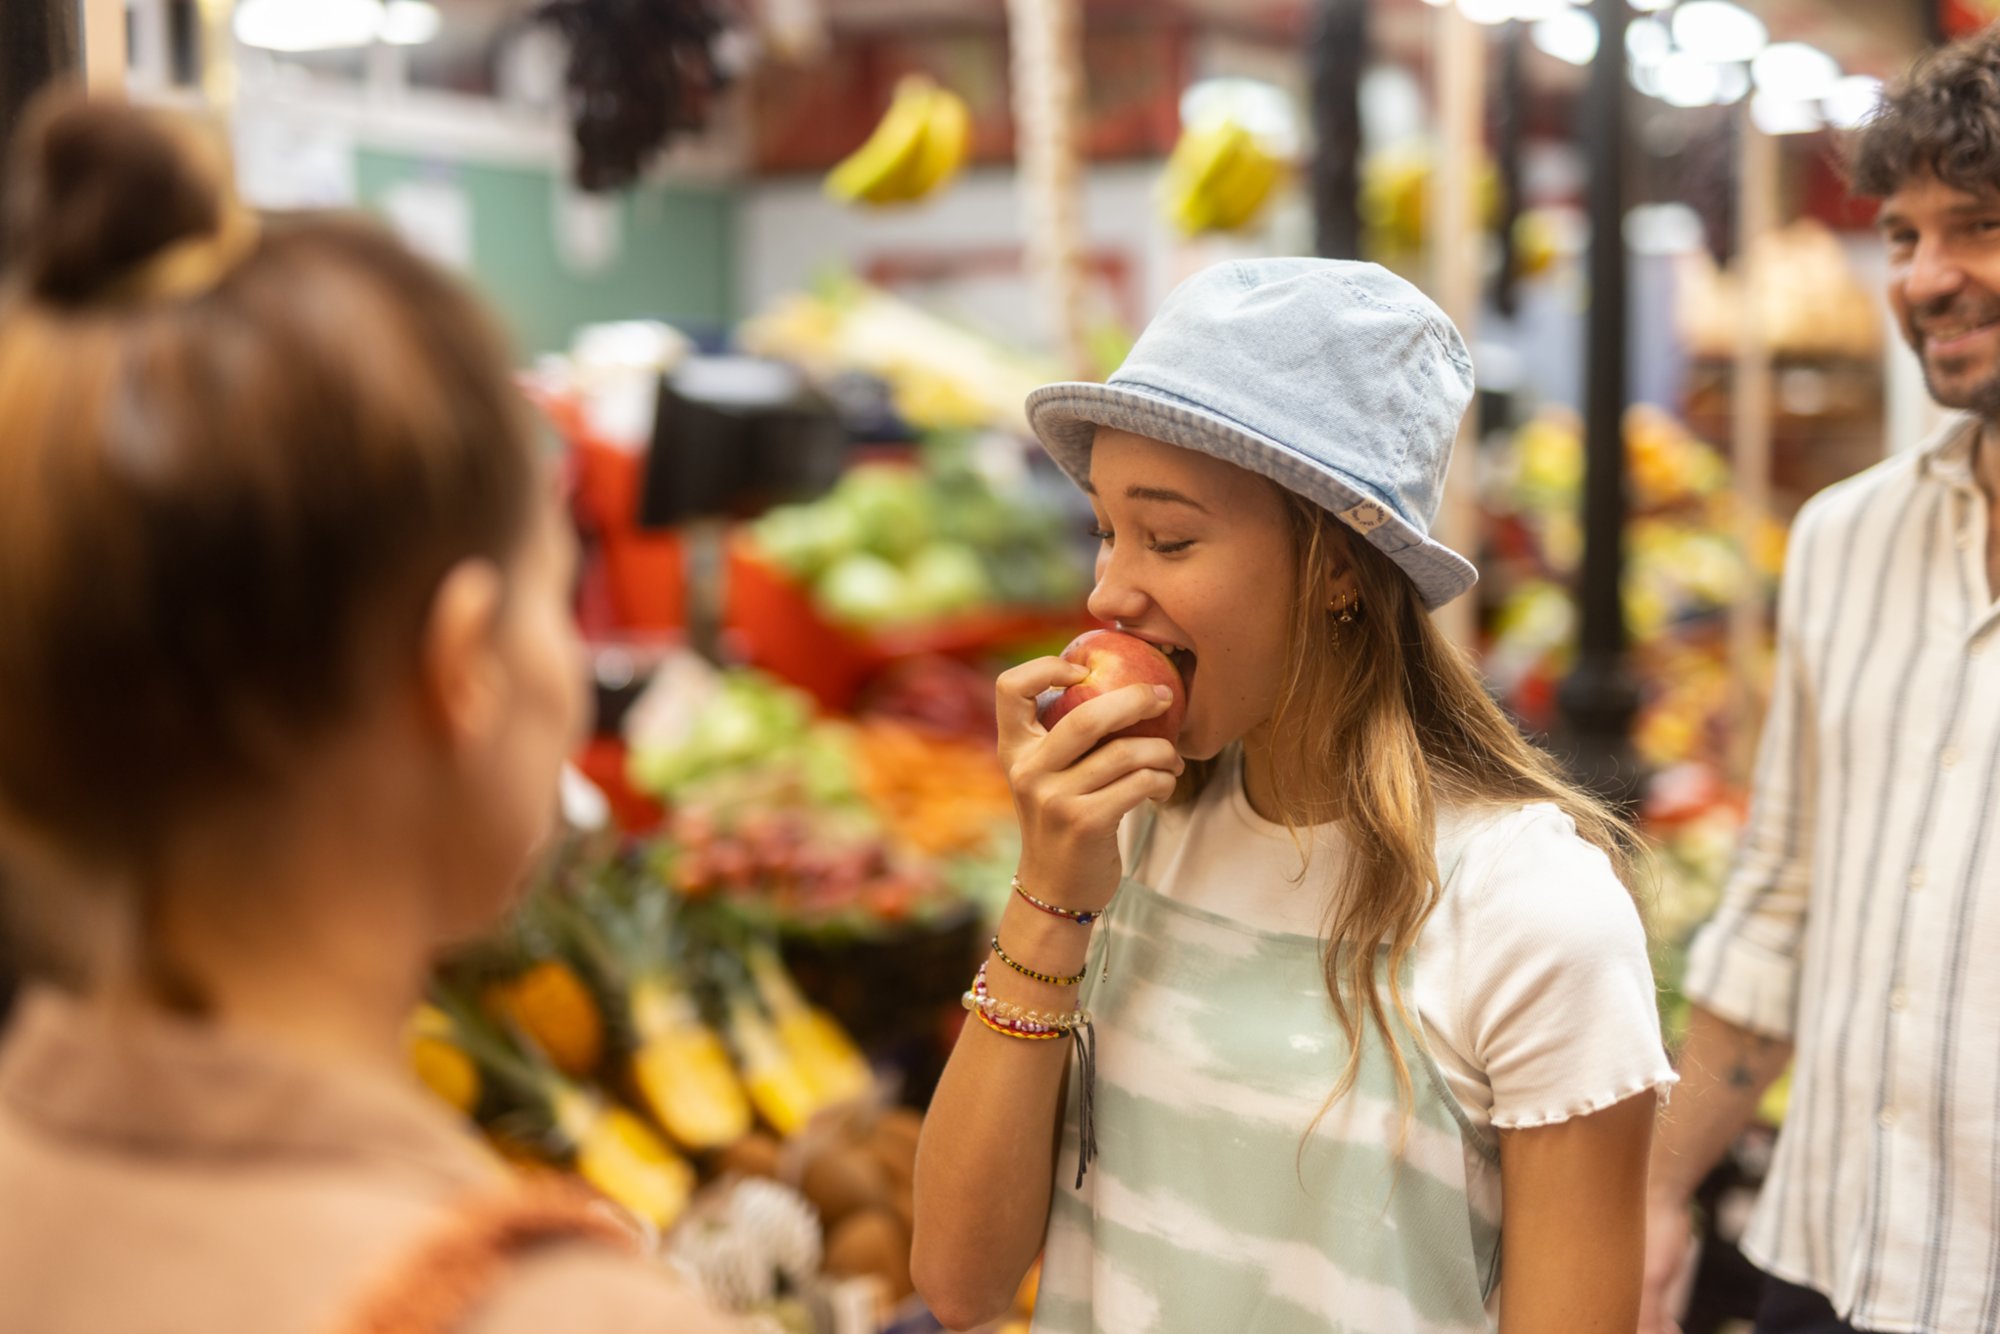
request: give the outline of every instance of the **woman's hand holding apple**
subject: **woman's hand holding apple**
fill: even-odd
[[[1077,687],[1093,675],[1090,668],[1054,657],[1034,660],[1002,673],[996,684],[999,753],[1009,778],[1022,834],[1021,880],[1039,896],[1078,911],[1100,911],[1116,890],[1121,872],[1116,833],[1123,817],[1147,799],[1162,800],[1171,795],[1184,764],[1173,742],[1162,737],[1113,735],[1178,709],[1182,703],[1173,688],[1141,681],[1109,688],[1067,709],[1049,728],[1037,720],[1037,699],[1046,691]]]

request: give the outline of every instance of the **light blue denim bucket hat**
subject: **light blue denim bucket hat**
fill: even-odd
[[[1309,258],[1276,258],[1221,263],[1188,277],[1167,297],[1118,370],[1104,383],[1060,382],[1037,389],[1026,400],[1029,421],[1046,450],[1079,486],[1088,481],[1093,433],[1102,425],[1210,454],[1259,474],[1323,506],[1400,566],[1411,577],[1427,607],[1436,608],[1469,589],[1478,579],[1474,564],[1428,535],[1442,497],[1453,441],[1474,387],[1470,357],[1459,333],[1439,308],[1407,281],[1374,264]]]

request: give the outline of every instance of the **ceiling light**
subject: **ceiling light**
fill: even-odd
[[[1673,42],[1666,25],[1656,19],[1642,18],[1628,23],[1626,31],[1626,46],[1628,59],[1634,66],[1655,66],[1672,51]]]
[[[1650,13],[1659,11],[1668,7],[1674,0],[1630,0],[1630,8],[1642,13]]]
[[[427,44],[437,37],[442,27],[442,16],[436,5],[426,0],[388,0],[379,35],[381,40],[392,45],[415,46]]]
[[[1660,97],[1659,65],[1655,64],[1646,65],[1634,64],[1628,67],[1628,78],[1634,88],[1643,95],[1649,97]]]
[[[1299,114],[1289,93],[1274,84],[1249,77],[1231,76],[1199,80],[1184,90],[1180,100],[1180,117],[1183,127],[1195,127],[1233,120],[1255,137],[1267,151],[1285,159],[1302,150],[1303,133]]]
[[[1716,65],[1687,51],[1675,51],[1660,63],[1656,71],[1660,98],[1673,106],[1689,108],[1713,105],[1721,88],[1720,76]]]
[[[375,40],[385,15],[379,0],[242,0],[235,12],[233,27],[237,39],[247,46],[286,52],[303,52],[367,46]]]
[[[1738,102],[1752,91],[1752,74],[1749,68],[1740,63],[1732,62],[1716,67],[1718,78],[1718,89],[1713,102],[1718,105],[1729,105]]]
[[[1817,107],[1811,103],[1782,98],[1759,92],[1752,98],[1750,106],[1752,122],[1760,130],[1769,135],[1783,135],[1812,132],[1823,128],[1824,122]]]
[[[1881,100],[1883,85],[1881,80],[1868,75],[1853,75],[1842,79],[1824,96],[1824,108],[1827,121],[1840,129],[1857,129],[1872,116]]]
[[[1783,42],[1769,46],[1755,56],[1751,69],[1758,90],[1780,99],[1799,101],[1813,101],[1829,95],[1841,79],[1842,70],[1833,57],[1813,46],[1799,42]]]
[[[1532,24],[1563,14],[1573,12],[1570,7],[1570,0],[1511,0],[1512,18],[1517,21]]]
[[[1514,0],[1458,0],[1458,7],[1462,15],[1472,22],[1483,25],[1495,25],[1509,21],[1514,17]]]
[[[1564,13],[1536,23],[1531,31],[1531,38],[1537,48],[1551,56],[1577,66],[1588,65],[1595,57],[1599,44],[1599,28],[1594,18],[1587,13],[1572,9]]]
[[[1678,47],[1712,62],[1751,61],[1768,42],[1768,33],[1762,21],[1748,11],[1726,0],[1685,0],[1675,8],[1672,17],[1672,37]]]

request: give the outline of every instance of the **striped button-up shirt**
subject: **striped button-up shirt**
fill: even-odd
[[[1770,1273],[1821,1290],[1853,1325],[1877,1331],[2000,1331],[2000,850],[2000,611],[1985,570],[1986,503],[1972,472],[1979,422],[1959,417],[1924,446],[1832,487],[1805,506],[1794,529],[1780,596],[1777,677],[1759,756],[1750,824],[1720,910],[1690,951],[1688,995],[1724,1020],[1796,1043],[1793,1093],[1772,1170],[1743,1246]]]

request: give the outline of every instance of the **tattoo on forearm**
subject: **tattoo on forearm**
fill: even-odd
[[[1757,1036],[1738,1042],[1726,1077],[1730,1086],[1739,1089],[1752,1089],[1759,1083],[1761,1065],[1768,1061],[1769,1054],[1779,1044],[1772,1038]]]

